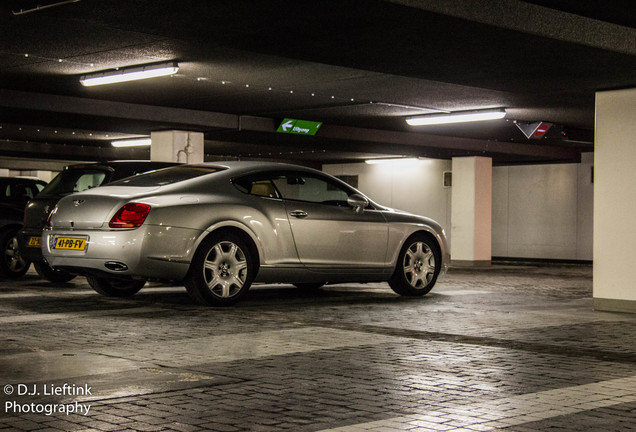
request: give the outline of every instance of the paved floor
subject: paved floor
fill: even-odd
[[[452,269],[426,298],[399,298],[384,284],[329,286],[319,292],[304,292],[281,285],[255,288],[247,299],[233,308],[207,308],[193,304],[182,287],[150,286],[131,299],[109,299],[93,293],[82,278],[57,288],[29,273],[22,281],[0,281],[0,431],[377,431],[636,431],[636,315],[594,312],[591,298],[592,272],[590,266],[499,266],[476,270]]]

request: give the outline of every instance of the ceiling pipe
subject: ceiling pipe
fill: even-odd
[[[66,0],[46,5],[39,5],[34,8],[28,9],[21,9],[18,11],[12,11],[13,16],[23,15],[28,13],[37,12],[46,9],[63,5],[71,3],[79,2],[81,0]]]

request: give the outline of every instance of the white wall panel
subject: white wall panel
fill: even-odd
[[[594,193],[594,185],[592,181],[592,169],[594,161],[594,153],[587,153],[582,155],[582,162],[578,166],[578,192],[577,225],[577,254],[576,259],[583,260],[593,260],[593,235]]]
[[[508,257],[508,234],[509,220],[508,215],[509,201],[508,203],[509,187],[508,181],[509,175],[509,167],[493,167],[492,180],[492,185],[493,189],[492,196],[492,255],[498,257]]]
[[[510,171],[515,174],[509,177],[509,207],[508,254],[513,257],[534,257],[554,259],[566,259],[576,256],[577,200],[577,165],[550,165],[511,167]]]

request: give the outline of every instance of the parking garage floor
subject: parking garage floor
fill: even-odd
[[[521,431],[636,431],[636,315],[599,312],[592,310],[592,266],[539,266],[527,265],[497,265],[484,269],[451,269],[430,294],[421,298],[399,298],[384,284],[332,285],[311,293],[282,285],[255,287],[246,300],[231,308],[210,308],[193,304],[183,288],[151,285],[131,299],[109,299],[94,293],[82,277],[60,287],[47,284],[31,272],[21,281],[0,281],[0,430],[18,431]]]

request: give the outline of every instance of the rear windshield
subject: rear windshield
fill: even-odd
[[[97,187],[106,181],[112,174],[108,171],[96,169],[88,169],[83,168],[79,169],[68,169],[61,172],[40,192],[39,196],[64,196],[76,192],[78,192]]]
[[[162,186],[178,182],[221,171],[225,168],[218,167],[212,167],[192,166],[182,165],[141,174],[121,180],[116,181],[108,184],[114,186],[128,186],[143,187]]]

